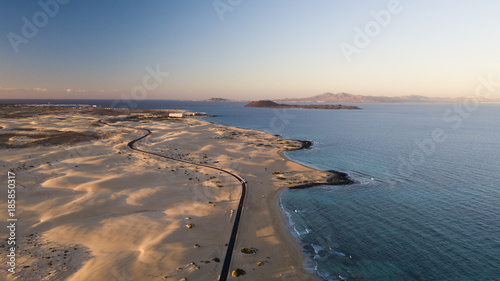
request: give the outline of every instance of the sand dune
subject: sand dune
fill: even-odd
[[[86,133],[98,132],[107,136],[98,140],[92,139],[77,144],[1,149],[1,164],[5,171],[14,170],[18,183],[18,226],[17,234],[19,245],[16,274],[6,276],[6,280],[158,280],[166,277],[170,280],[217,280],[220,271],[240,194],[240,184],[234,179],[209,168],[166,160],[129,150],[125,143],[141,135],[142,131],[95,124],[102,116],[69,113],[65,115],[47,115],[30,118],[2,119],[3,132],[17,132],[16,128],[27,128],[36,132],[51,130]],[[152,129],[152,135],[137,144],[138,148],[197,163],[205,163],[233,171],[247,180],[249,188],[231,268],[243,268],[247,273],[241,280],[316,280],[303,267],[303,255],[286,230],[284,221],[277,205],[279,191],[296,182],[314,179],[319,180],[326,173],[310,169],[282,158],[278,153],[285,145],[297,147],[297,142],[282,140],[266,133],[216,125],[195,119],[186,118],[181,121],[153,120],[136,122],[126,121],[114,123],[132,127]],[[256,248],[257,252],[248,256],[238,251],[243,247]],[[287,171],[286,180],[278,180],[272,171]],[[1,200],[0,208],[7,209],[5,200]],[[6,222],[5,212],[1,212],[1,221]],[[0,260],[4,265],[6,257],[2,254]],[[2,198],[6,198],[6,192],[2,191]]]

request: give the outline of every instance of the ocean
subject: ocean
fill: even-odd
[[[308,258],[307,267],[325,280],[448,280],[473,281],[500,280],[500,104],[481,104],[477,106],[456,104],[357,104],[362,110],[329,110],[245,108],[243,103],[182,102],[178,101],[141,101],[138,108],[179,108],[219,115],[203,119],[215,123],[265,131],[291,139],[310,140],[315,144],[309,149],[286,153],[290,159],[314,168],[346,172],[358,183],[346,186],[320,186],[307,189],[283,190],[279,202],[289,221],[290,232],[296,237]],[[89,103],[109,106],[112,101],[54,101],[50,103]]]

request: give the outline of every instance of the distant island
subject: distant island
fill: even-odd
[[[223,98],[217,98],[213,97],[205,101],[214,102],[229,102],[230,100]]]
[[[216,97],[212,97],[212,98],[205,100],[202,101],[211,102],[248,102],[248,100],[238,100],[222,98]]]
[[[295,108],[316,109],[360,109],[359,107],[355,106],[347,106],[339,104],[335,104],[313,105],[300,105],[278,104],[278,103],[268,100],[261,100],[259,101],[253,101],[245,105],[245,107],[253,107],[274,108]]]
[[[372,96],[356,95],[343,92],[335,94],[328,92],[325,93],[303,98],[293,98],[271,99],[269,100],[279,103],[283,102],[284,103],[462,103],[472,98],[470,97],[430,97],[417,95],[395,96],[391,97],[387,96]],[[251,102],[247,100],[229,99],[218,97],[213,97],[209,99],[197,100],[195,101],[216,102]],[[500,103],[500,98],[475,97],[474,101],[482,103]]]

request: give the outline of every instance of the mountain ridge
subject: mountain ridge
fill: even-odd
[[[447,98],[429,97],[416,95],[398,96],[394,97],[380,96],[371,96],[355,95],[343,92],[335,94],[328,92],[325,93],[305,98],[296,98],[274,99],[272,101],[283,102],[316,102],[320,103],[324,102],[347,103],[405,103],[412,102],[427,103],[440,102],[444,103],[453,102],[463,102],[466,98],[462,97],[458,98]],[[500,100],[478,99],[479,102],[499,102]]]
[[[309,103],[307,102],[316,103],[462,103],[474,100],[474,102],[489,103],[500,103],[500,98],[486,98],[478,96],[446,98],[421,96],[419,95],[411,95],[390,97],[386,96],[372,96],[356,95],[343,92],[335,94],[328,92],[304,98],[297,98],[267,99],[276,102],[287,102],[292,103],[296,102]],[[217,97],[211,97],[213,98],[198,101],[219,102],[249,102],[252,100],[245,100],[229,99]]]

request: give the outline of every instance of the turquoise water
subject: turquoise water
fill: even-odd
[[[267,130],[282,128],[281,134],[288,138],[313,140],[315,144],[312,149],[287,153],[290,158],[320,169],[334,169],[349,173],[359,184],[340,187],[326,186],[303,190],[288,190],[282,193],[282,205],[290,219],[292,233],[297,236],[310,260],[308,265],[326,280],[500,280],[500,151],[498,147],[500,140],[500,105],[484,105],[466,115],[447,112],[453,109],[453,105],[433,105],[379,104],[375,105],[359,105],[365,109],[359,111],[289,110],[288,114],[296,115],[286,126],[270,126],[268,121],[277,115],[264,108],[254,112],[243,120],[233,116],[224,119],[221,123]],[[438,132],[439,137],[431,137]]]
[[[346,172],[359,183],[348,186],[324,186],[300,190],[287,190],[282,193],[281,203],[290,221],[290,230],[299,240],[309,260],[307,265],[325,280],[500,280],[500,105],[481,105],[476,109],[453,112],[453,105],[441,104],[359,104],[364,109],[348,111],[289,109],[285,112],[258,108],[244,108],[242,103],[169,102],[141,102],[140,108],[182,108],[222,115],[206,120],[223,124],[263,130],[289,138],[314,140],[312,149],[290,152],[286,155],[294,160],[323,170],[332,169]],[[94,102],[105,105],[106,101]]]

